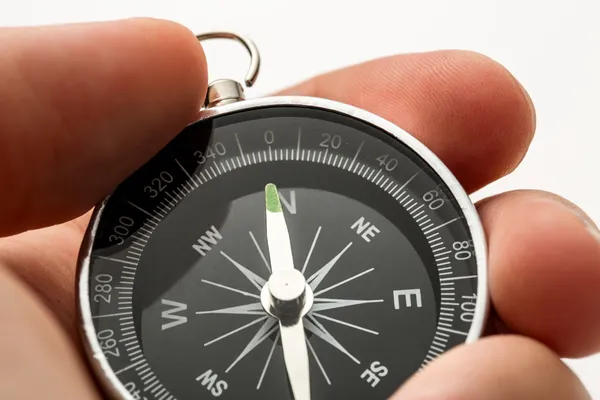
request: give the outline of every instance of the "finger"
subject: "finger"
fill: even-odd
[[[552,399],[591,400],[590,396],[576,376],[560,360],[551,350],[532,340],[515,336],[494,336],[472,344],[455,348],[433,362],[407,382],[395,395],[393,400],[432,400],[436,399],[487,400],[539,400]]]
[[[380,59],[322,75],[279,93],[322,97],[351,104],[372,112],[395,123],[419,139],[443,160],[470,193],[513,170],[522,159],[532,139],[535,124],[534,109],[527,93],[511,74],[497,63],[477,53],[462,51],[439,51],[429,53],[402,55]]]
[[[0,399],[44,399],[49,400],[70,399],[93,400],[100,399],[75,348],[71,345],[61,328],[29,290],[5,269],[0,266],[0,318],[2,325],[0,334]]]
[[[122,21],[34,28],[0,28],[0,77],[0,181],[11,193],[0,197],[0,234],[7,234],[63,221],[84,213],[123,179],[162,147],[196,115],[206,91],[206,68],[203,50],[192,33],[178,24],[159,20],[134,19]]]
[[[41,229],[28,231],[8,237],[0,239],[0,265],[10,270],[32,289],[38,297],[72,337],[76,337],[75,322],[76,315],[74,307],[76,300],[74,295],[76,262],[83,234],[89,221],[91,211],[81,217],[63,224]]]
[[[503,194],[484,200],[478,207],[488,240],[490,292],[495,311],[510,331],[532,337],[542,342],[564,357],[575,357],[587,355],[600,350],[600,234],[582,211],[554,195],[536,191],[516,191]]]

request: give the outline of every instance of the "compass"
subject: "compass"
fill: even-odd
[[[303,97],[273,97],[245,100],[242,85],[230,79],[211,83],[205,106],[198,118],[121,184],[96,208],[85,237],[80,256],[78,294],[82,333],[91,365],[108,396],[118,400],[257,399],[387,399],[408,378],[454,346],[475,341],[481,335],[487,314],[486,252],[485,239],[475,208],[453,175],[431,151],[404,130],[362,109],[322,99]],[[252,64],[245,83],[250,87],[258,71],[258,52],[251,40],[229,33],[210,33],[198,39],[227,38],[239,40],[251,52]]]

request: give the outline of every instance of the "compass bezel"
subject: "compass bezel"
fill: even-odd
[[[193,125],[204,120],[241,111],[274,106],[286,106],[312,108],[342,114],[371,125],[387,133],[410,149],[427,163],[444,183],[456,200],[467,223],[473,242],[477,267],[477,300],[474,314],[465,343],[472,343],[481,337],[488,318],[489,310],[487,244],[485,234],[477,210],[468,195],[448,167],[428,148],[413,136],[393,123],[368,111],[347,104],[325,99],[305,96],[273,96],[246,100],[201,110],[196,120],[188,125]],[[89,281],[91,253],[99,224],[105,207],[111,196],[110,194],[95,207],[81,245],[77,267],[76,283],[77,311],[79,323],[79,331],[90,366],[96,378],[110,397],[120,400],[134,400],[109,364],[96,337],[89,298]]]

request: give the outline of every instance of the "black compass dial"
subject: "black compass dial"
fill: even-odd
[[[294,268],[302,273],[315,298],[311,308],[302,320],[307,343],[311,399],[386,399],[412,374],[445,351],[465,341],[482,316],[476,316],[478,264],[469,224],[463,210],[442,177],[419,154],[388,133],[368,123],[337,112],[310,107],[280,105],[231,112],[192,124],[148,163],[118,187],[100,210],[85,275],[94,346],[101,350],[101,368],[118,391],[137,399],[178,400],[224,398],[293,399],[292,391],[285,363],[279,321],[266,312],[259,295],[272,273],[267,240],[265,184],[277,185],[291,244]]]

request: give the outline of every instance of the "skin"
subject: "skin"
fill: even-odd
[[[125,177],[154,154],[193,119],[206,93],[207,75],[205,56],[193,33],[174,23],[145,19],[62,26],[0,29],[0,94],[0,180],[4,189],[0,202],[0,358],[0,399],[100,399],[100,393],[84,361],[76,331],[73,289],[76,257],[91,208]],[[487,338],[451,350],[410,379],[393,397],[398,400],[590,399],[576,376],[561,362],[560,357],[584,357],[600,350],[600,233],[583,211],[554,194],[536,191],[515,191],[488,198],[477,205],[489,242],[490,287],[493,306]],[[506,69],[483,55],[461,51],[444,51],[387,57],[319,76],[281,92],[323,97],[356,105],[385,117],[416,136],[447,164],[469,193],[511,172],[523,158],[535,132],[535,110],[527,93]]]

